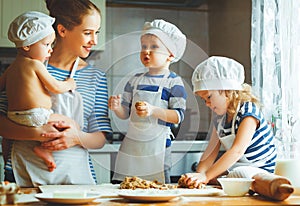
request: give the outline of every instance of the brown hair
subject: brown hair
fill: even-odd
[[[101,17],[101,12],[99,8],[89,0],[45,0],[46,2],[47,9],[50,11],[49,15],[56,18],[55,22],[53,25],[54,29],[56,30],[58,24],[62,24],[66,29],[71,30],[76,26],[81,25],[83,16],[87,15],[87,14],[91,13],[92,10],[96,10],[100,15]]]
[[[227,111],[230,116],[232,116],[236,113],[236,109],[238,105],[239,101],[241,103],[249,101],[254,103],[258,106],[261,107],[261,105],[258,98],[252,94],[252,90],[251,86],[245,83],[243,85],[243,90],[225,90],[225,94],[228,99],[229,103]]]

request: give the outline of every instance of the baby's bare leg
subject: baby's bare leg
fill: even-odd
[[[56,168],[56,164],[52,154],[52,151],[50,150],[48,150],[40,146],[36,146],[35,148],[34,146],[34,151],[38,157],[39,157],[44,161],[47,166],[49,171],[51,172]],[[50,117],[49,122],[58,121],[63,121],[69,124],[77,124],[74,120],[70,119],[70,118],[63,115],[57,114],[52,114]]]
[[[49,171],[52,172],[56,167],[55,161],[52,155],[52,152],[49,150],[45,149],[40,146],[35,146],[33,150],[34,150],[35,154],[43,160],[47,166]]]

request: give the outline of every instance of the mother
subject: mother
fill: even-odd
[[[47,7],[50,12],[50,15],[56,18],[54,26],[56,33],[56,41],[53,52],[48,64],[48,71],[56,78],[60,80],[66,79],[70,74],[73,68],[77,70],[73,76],[77,85],[77,91],[82,95],[83,103],[83,113],[84,119],[82,132],[74,125],[68,125],[65,123],[50,123],[39,128],[30,128],[18,125],[11,122],[5,117],[7,102],[5,95],[0,97],[0,135],[8,139],[13,143],[11,148],[11,155],[7,156],[5,170],[5,179],[11,181],[15,179],[18,185],[28,187],[49,184],[95,184],[96,181],[91,160],[88,154],[87,148],[101,148],[105,143],[105,134],[111,132],[110,122],[108,116],[107,101],[108,97],[107,90],[107,81],[104,73],[88,64],[82,58],[88,57],[92,47],[97,44],[97,35],[100,28],[101,20],[101,12],[93,3],[88,0],[46,0]],[[48,149],[54,150],[53,155],[57,165],[56,171],[48,172],[42,160],[34,155],[32,148],[36,145],[31,140],[36,140],[43,141],[43,145]],[[76,68],[76,59],[80,60]]]

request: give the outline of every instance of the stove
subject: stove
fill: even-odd
[[[172,154],[172,159],[171,178],[171,182],[173,183],[177,183],[179,179],[182,174],[196,172],[196,169],[199,161],[203,153],[204,152],[185,152],[187,153],[181,152],[175,152],[173,153]]]
[[[177,135],[175,139],[177,141],[183,141],[206,140],[207,138],[207,132],[188,132],[184,134]],[[107,139],[108,143],[115,144],[121,143],[125,136],[125,133],[123,132],[113,132],[112,134],[108,135],[106,139]]]

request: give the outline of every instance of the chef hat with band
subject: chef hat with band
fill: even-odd
[[[238,62],[232,59],[225,57],[216,56],[212,56],[203,62],[198,65],[194,71],[192,77],[193,91],[195,92],[203,90],[242,90],[245,77],[244,74],[244,67]]]
[[[18,47],[28,46],[33,44],[41,40],[51,34],[55,32],[52,26],[55,20],[55,18],[53,18],[43,13],[35,11],[30,11],[25,13],[24,13],[19,16],[12,21],[9,27],[8,33],[8,37],[10,41],[11,41]]]
[[[142,35],[147,34],[152,34],[158,37],[162,42],[174,56],[174,58],[171,63],[179,61],[182,57],[184,53],[186,46],[186,36],[174,25],[170,23],[160,19],[158,19],[151,22],[145,22],[144,27],[142,33]]]

